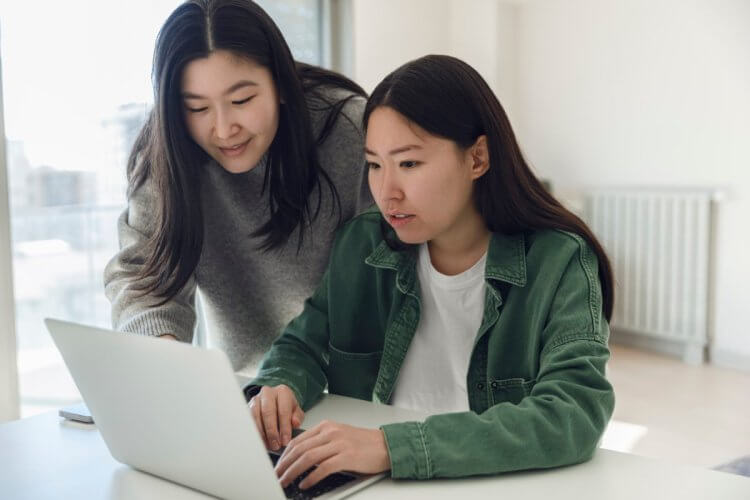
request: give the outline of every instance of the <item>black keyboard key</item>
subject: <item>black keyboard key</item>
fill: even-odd
[[[314,468],[313,467],[299,476],[284,489],[285,496],[290,499],[299,500],[306,500],[318,497],[343,485],[355,480],[356,476],[345,473],[335,473],[328,476],[312,487],[307,489],[299,489],[299,483],[311,473]],[[277,453],[268,453],[274,466],[280,457]]]

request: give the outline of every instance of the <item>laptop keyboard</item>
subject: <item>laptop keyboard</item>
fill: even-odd
[[[305,500],[315,498],[357,479],[357,477],[346,473],[335,473],[328,476],[312,487],[307,489],[300,489],[298,485],[308,475],[312,472],[312,468],[302,474],[286,487],[284,491],[287,498],[297,500]],[[280,455],[274,453],[268,453],[274,466],[280,457]]]

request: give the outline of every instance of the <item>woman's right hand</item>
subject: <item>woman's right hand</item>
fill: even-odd
[[[279,385],[274,387],[263,386],[258,394],[251,399],[249,403],[250,410],[259,431],[264,440],[267,447],[272,450],[277,450],[282,446],[286,446],[292,438],[292,429],[300,427],[304,419],[304,413],[298,403],[292,390],[287,385]]]

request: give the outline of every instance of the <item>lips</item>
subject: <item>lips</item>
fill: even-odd
[[[245,150],[247,146],[251,139],[248,139],[247,141],[227,147],[220,147],[218,148],[224,156],[233,157],[241,155]]]
[[[389,212],[385,214],[386,219],[391,226],[395,228],[402,227],[412,221],[415,216],[412,214],[407,214],[393,211],[389,211]]]

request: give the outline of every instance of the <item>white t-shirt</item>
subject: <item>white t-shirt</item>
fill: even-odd
[[[391,402],[395,406],[429,412],[434,414],[469,410],[466,381],[469,364],[475,338],[482,321],[486,288],[484,277],[486,254],[471,268],[457,275],[451,276],[441,274],[432,265],[427,244],[422,244],[419,250],[417,270],[421,291],[421,311],[419,323],[396,382]]]

